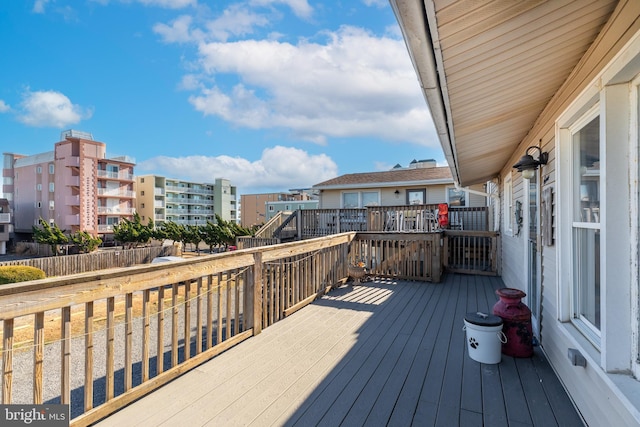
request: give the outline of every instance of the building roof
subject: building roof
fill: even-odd
[[[446,183],[453,183],[453,180],[450,168],[446,167],[432,167],[428,168],[420,168],[394,169],[389,171],[347,174],[316,184],[312,188],[317,189],[344,188],[367,187],[379,187],[403,185],[437,184]]]

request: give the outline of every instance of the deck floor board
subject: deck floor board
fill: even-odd
[[[265,329],[262,333],[227,351],[98,423],[97,426],[249,426],[338,425],[437,426],[584,426],[581,420],[539,347],[531,359],[515,359],[503,355],[501,364],[489,365],[476,362],[468,356],[463,321],[466,312],[490,311],[497,298],[495,290],[504,286],[500,278],[449,274],[438,284],[388,280],[376,280],[338,289],[307,307]]]

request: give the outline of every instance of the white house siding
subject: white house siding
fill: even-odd
[[[630,87],[624,83],[640,74],[640,1],[621,1],[611,20],[573,73],[549,104],[501,174],[502,179],[512,171],[511,167],[524,153],[527,147],[543,142],[544,151],[550,152],[550,162],[542,169],[540,190],[548,187],[554,189],[554,245],[541,247],[542,307],[541,343],[552,365],[569,392],[589,426],[627,426],[640,425],[640,383],[632,374],[638,371],[638,265],[637,256],[638,234],[637,163],[635,142],[630,145],[619,141],[637,138],[637,134],[628,135],[629,124],[626,117],[617,110],[626,108],[606,100],[616,97],[626,104],[631,96],[621,95]],[[570,183],[564,174],[571,164],[570,159],[562,155],[563,146],[555,137],[561,130],[555,128],[559,118],[568,116],[578,99],[580,103],[591,91],[599,98],[601,119],[609,120],[601,133],[606,143],[605,154],[601,157],[607,176],[600,177],[605,199],[601,199],[602,303],[602,350],[598,351],[570,321],[571,276],[566,274],[572,267],[572,260],[566,256],[571,237],[571,218],[561,210],[570,202]],[[526,290],[524,238],[502,233],[503,278],[506,285]],[[616,80],[599,82],[595,80],[613,62],[631,64],[616,75],[611,71],[605,78],[616,76]],[[570,348],[578,349],[587,360],[587,367],[572,366],[567,355]],[[523,184],[519,173],[513,173],[513,201],[524,199]],[[630,108],[632,124],[637,119],[638,109]],[[602,87],[613,82],[619,85]]]

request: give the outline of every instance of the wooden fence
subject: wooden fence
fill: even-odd
[[[499,275],[500,270],[498,252],[499,254],[499,236],[497,232],[477,231],[460,231],[448,230],[444,232],[443,249],[443,259],[444,269],[449,272],[472,274]]]
[[[304,306],[346,278],[349,246],[356,233],[345,234],[273,246],[196,257],[175,262],[154,264],[0,286],[0,319],[2,323],[2,403],[38,404],[52,401],[71,405],[72,427],[89,425],[249,337]]]
[[[36,267],[44,271],[47,277],[60,276],[112,268],[130,267],[130,266],[150,263],[155,257],[164,256],[180,256],[180,251],[179,247],[175,245],[169,246],[158,246],[121,250],[112,249],[106,250],[101,250],[87,254],[57,256],[37,258],[32,258],[10,261],[0,262],[0,266],[9,265],[24,265]]]
[[[425,233],[417,234],[395,233],[367,233],[357,233],[355,241],[351,245],[349,258],[351,266],[359,261],[364,262],[368,274],[383,277],[392,277],[409,280],[413,280],[439,282],[442,274],[441,250],[440,243],[443,233]]]

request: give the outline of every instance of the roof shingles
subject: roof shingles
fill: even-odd
[[[453,180],[450,168],[446,167],[430,167],[428,168],[394,169],[389,171],[347,174],[316,184],[312,187],[319,189],[325,187],[348,186],[372,184],[380,183],[381,184],[416,182],[416,184],[423,183],[427,183],[430,181],[437,181],[450,180],[453,184]]]

